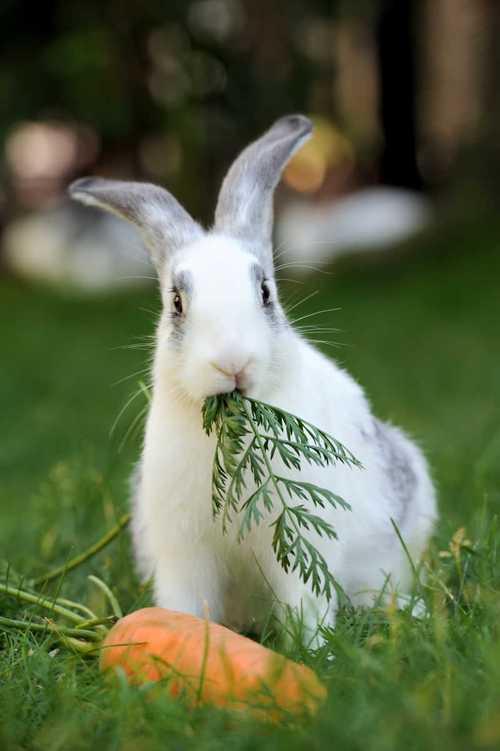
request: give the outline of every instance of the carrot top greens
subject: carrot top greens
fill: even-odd
[[[348,502],[328,489],[293,477],[294,471],[299,472],[303,462],[323,467],[340,463],[360,468],[360,462],[340,442],[310,423],[283,410],[235,392],[211,397],[205,401],[203,408],[203,424],[207,434],[215,431],[217,441],[212,476],[212,505],[214,516],[221,516],[224,532],[236,516],[240,516],[238,539],[243,540],[253,527],[270,518],[274,530],[272,544],[277,559],[286,572],[298,570],[301,579],[306,583],[310,582],[313,592],[330,600],[337,585],[324,558],[308,537],[309,532],[332,539],[337,535],[332,525],[313,511],[327,507],[350,509]],[[277,472],[274,457],[279,457],[284,470]],[[248,490],[248,482],[253,479],[254,486]]]

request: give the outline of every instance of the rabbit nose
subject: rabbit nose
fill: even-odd
[[[221,357],[216,360],[211,362],[211,365],[217,370],[223,374],[231,378],[235,378],[236,381],[240,380],[243,372],[250,362],[250,358],[246,357],[236,358],[227,358]]]

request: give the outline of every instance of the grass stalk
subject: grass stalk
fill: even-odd
[[[35,587],[40,585],[49,583],[60,576],[64,576],[70,571],[78,567],[100,552],[117,537],[120,533],[128,524],[130,520],[130,514],[128,513],[121,516],[117,524],[95,543],[87,549],[64,564],[32,580],[32,583]]]
[[[75,637],[88,639],[94,642],[101,640],[101,635],[95,631],[88,629],[81,629],[64,626],[48,621],[44,623],[36,623],[29,621],[18,619],[12,619],[4,616],[0,616],[0,626],[8,628],[25,630],[26,631],[49,632],[57,636],[60,635],[71,637]]]
[[[52,599],[36,593],[28,592],[17,587],[10,586],[0,582],[0,592],[13,597],[26,603],[36,605],[66,618],[79,625],[84,620],[82,616],[75,613],[59,604],[57,600]]]

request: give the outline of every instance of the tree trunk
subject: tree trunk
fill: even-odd
[[[413,27],[414,8],[412,0],[381,0],[381,8],[378,16],[376,32],[377,44],[377,55],[380,95],[380,117],[384,141],[380,165],[381,183],[421,191],[423,184],[416,158],[416,82],[414,32]]]

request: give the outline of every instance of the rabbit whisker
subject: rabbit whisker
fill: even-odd
[[[134,401],[139,395],[143,393],[141,388],[137,388],[127,400],[123,406],[120,410],[111,427],[109,433],[110,438],[114,433],[119,422],[121,418],[128,408]]]
[[[315,290],[302,298],[297,302],[292,305],[291,307],[287,308],[287,314],[289,314],[295,309],[306,302],[307,301],[319,294],[319,290]]]
[[[311,343],[324,345],[339,348],[347,346],[344,343],[333,341],[314,339],[312,339],[308,338],[307,340]]]
[[[132,378],[143,375],[150,372],[150,367],[148,364],[148,366],[132,373],[118,380],[111,385],[114,387]]]
[[[338,307],[333,307],[335,308],[325,309],[307,314],[300,317],[290,322],[293,324],[295,324],[300,321],[311,317],[332,312],[336,312],[342,309]]]

